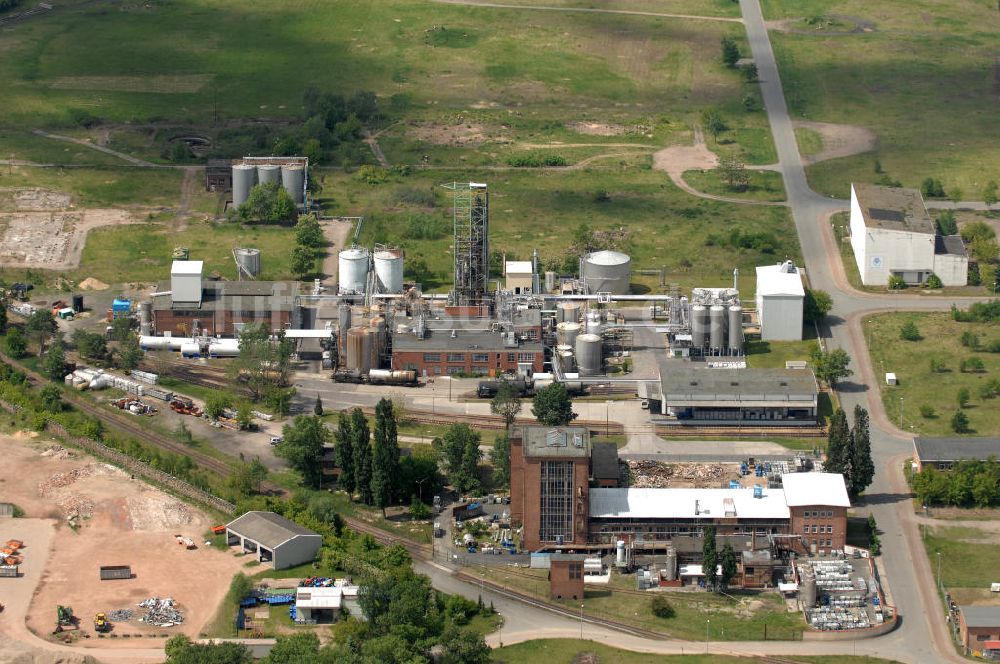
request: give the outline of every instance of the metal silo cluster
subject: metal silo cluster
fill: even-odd
[[[692,292],[690,308],[690,320],[692,343],[693,348],[709,355],[736,355],[741,352],[743,345],[743,336],[742,323],[743,313],[738,291],[734,289],[713,289],[695,288]]]

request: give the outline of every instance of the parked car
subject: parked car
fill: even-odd
[[[272,436],[270,439],[270,445],[275,446],[283,442],[283,437],[281,436]]]
[[[648,410],[649,408],[649,400],[647,399],[642,399],[640,405],[641,409]]]

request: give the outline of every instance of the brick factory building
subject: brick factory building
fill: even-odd
[[[941,438],[915,437],[913,442],[914,450],[914,465],[917,472],[921,471],[926,467],[933,467],[939,470],[947,470],[963,460],[976,460],[985,461],[992,457],[1000,459],[1000,438],[981,438],[945,437]]]
[[[714,527],[721,546],[728,542],[739,552],[767,551],[824,554],[845,549],[847,512],[850,503],[842,475],[821,473],[785,473],[779,487],[760,486],[733,488],[625,488],[602,485],[601,474],[610,486],[609,473],[594,470],[611,464],[607,458],[596,462],[588,432],[580,427],[524,426],[511,432],[511,520],[522,527],[522,546],[529,551],[612,550],[620,539],[636,550],[652,553],[673,549],[680,556],[700,558],[704,528]]]
[[[571,599],[575,600],[584,598],[584,565],[586,556],[577,554],[558,554],[551,556],[549,569],[550,599]]]
[[[971,654],[988,659],[997,659],[1000,655],[1000,606],[980,606],[962,605],[958,611],[959,633],[960,641],[965,650],[966,654]]]

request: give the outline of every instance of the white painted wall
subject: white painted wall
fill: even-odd
[[[936,254],[934,257],[934,272],[941,280],[944,286],[963,286],[967,285],[968,270],[968,258],[964,256],[960,256],[952,254]]]
[[[758,295],[758,309],[761,325],[761,340],[802,340],[803,311],[803,297],[792,295],[772,295],[762,296]]]

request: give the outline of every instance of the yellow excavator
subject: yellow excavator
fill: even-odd
[[[94,618],[94,628],[97,633],[106,633],[111,631],[112,623],[107,619],[106,614],[102,612],[103,613],[97,613]]]

